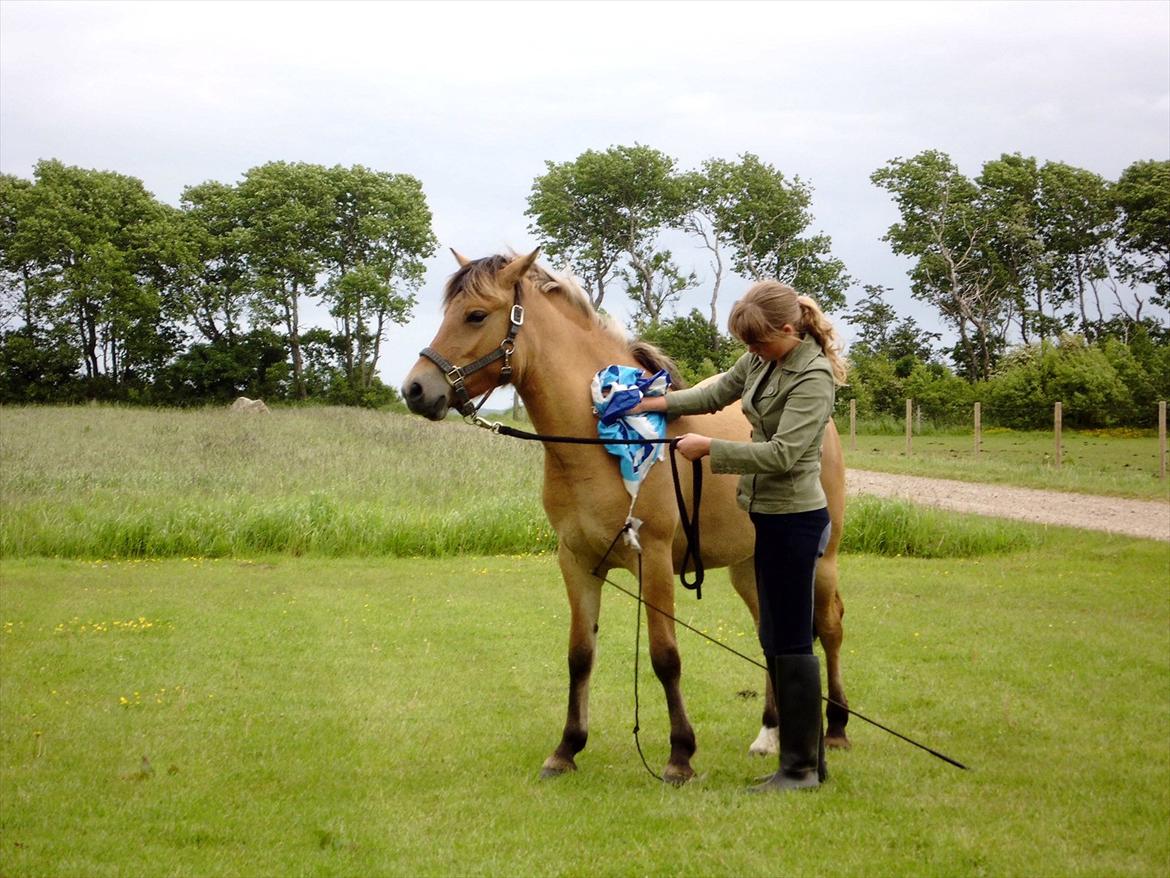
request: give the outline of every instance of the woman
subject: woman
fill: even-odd
[[[825,779],[821,717],[820,661],[813,653],[814,568],[829,539],[830,522],[826,498],[820,483],[820,450],[825,427],[833,409],[836,385],[844,383],[846,368],[837,351],[835,330],[814,301],[771,279],[756,284],[732,307],[728,330],[749,348],[732,368],[711,384],[644,399],[634,411],[665,411],[669,416],[715,412],[739,399],[752,429],[751,442],[733,442],[690,433],[682,436],[677,448],[691,461],[710,455],[713,473],[742,473],[737,497],[755,525],[755,567],[760,609],[759,639],[765,655],[780,714],[780,770],[752,790],[763,791],[816,787]]]

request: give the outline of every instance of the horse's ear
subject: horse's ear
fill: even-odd
[[[465,267],[470,264],[471,260],[464,256],[453,248],[450,248],[451,252],[457,261],[460,267]]]
[[[519,281],[525,275],[535,262],[541,249],[538,247],[530,253],[524,256],[518,256],[501,269],[497,277],[501,286],[510,287]]]

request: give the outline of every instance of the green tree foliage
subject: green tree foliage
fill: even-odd
[[[533,219],[530,229],[550,256],[564,260],[583,280],[595,306],[601,307],[608,285],[617,278],[638,309],[637,318],[653,323],[663,319],[669,306],[699,282],[696,273],[679,266],[670,251],[659,245],[659,234],[679,227],[699,238],[711,256],[712,286],[709,323],[717,326],[717,301],[724,274],[724,252],[729,254],[731,267],[745,278],[774,277],[814,296],[827,312],[842,306],[850,280],[841,262],[830,254],[831,240],[823,233],[811,234],[811,187],[797,176],[791,179],[750,153],[735,162],[709,159],[698,172],[678,173],[674,157],[638,144],[585,152],[572,162],[546,164],[547,172],[534,181],[526,214]]]
[[[1116,211],[1109,182],[1095,173],[1058,162],[1047,162],[1039,169],[1039,193],[1038,222],[1045,248],[1045,280],[1054,304],[1069,303],[1075,306],[1075,319],[1062,322],[1065,327],[1079,323],[1079,333],[1091,339],[1103,334],[1106,320],[1101,301],[1101,285],[1113,285],[1118,256],[1116,249]]]
[[[824,311],[833,311],[845,304],[845,291],[851,282],[843,263],[830,255],[831,239],[822,233],[810,234],[812,186],[798,177],[788,180],[782,172],[748,152],[735,162],[718,159],[705,160],[700,171],[688,177],[695,209],[688,228],[703,238],[709,249],[723,244],[731,248],[733,269],[740,275],[754,279],[775,278],[815,298]]]
[[[637,144],[612,147],[603,152],[588,150],[569,163],[546,162],[546,173],[534,180],[526,213],[533,221],[529,227],[548,256],[563,260],[584,282],[595,307],[601,308],[608,285],[619,272],[632,299],[653,315],[661,312],[661,296],[665,289],[668,300],[683,275],[668,254],[659,251],[656,242],[661,230],[680,225],[688,209],[689,190],[675,168],[677,160],[653,148]]]
[[[178,405],[209,402],[229,402],[241,395],[256,398],[277,399],[287,395],[290,384],[290,374],[284,339],[269,329],[256,329],[230,337],[223,335],[211,341],[192,343],[164,370],[157,393],[159,400]]]
[[[245,230],[243,205],[237,186],[211,181],[185,188],[181,198],[180,236],[184,247],[174,285],[174,301],[184,319],[209,343],[217,344],[222,341],[230,346],[246,324],[254,299],[254,291],[249,274],[248,238]]]
[[[32,186],[7,178],[0,188],[4,251],[3,257],[5,311],[18,315],[31,350],[44,350],[47,361],[56,362],[69,345],[79,350],[90,394],[114,394],[120,386],[137,387],[151,380],[177,349],[182,340],[164,309],[163,291],[170,272],[166,263],[173,250],[176,212],[156,202],[138,180],[111,172],[85,170],[47,159],[36,164]],[[43,374],[59,374],[55,365]]]
[[[890,243],[895,253],[913,258],[911,291],[914,297],[931,305],[959,336],[954,355],[961,371],[971,380],[989,377],[998,355],[1005,345],[1011,302],[992,243],[993,222],[980,203],[977,185],[961,174],[947,154],[929,149],[910,159],[895,158],[871,175],[871,181],[891,194],[899,210],[901,221],[892,225],[882,239]]]
[[[333,218],[332,195],[325,168],[302,163],[272,162],[249,170],[238,187],[249,265],[256,292],[255,308],[262,322],[268,325],[280,325],[287,337],[291,356],[294,394],[301,399],[307,398],[301,348],[300,309],[301,298],[315,290],[318,275],[324,270],[325,258],[321,244],[327,239]]]
[[[1057,343],[1045,342],[1020,347],[1005,357],[997,373],[985,388],[989,417],[1001,425],[1019,428],[1039,428],[1051,426],[1054,402],[1062,402],[1063,423],[1071,427],[1106,427],[1124,422],[1125,413],[1133,410],[1133,396],[1103,350],[1088,344],[1080,337],[1065,335]]]
[[[240,393],[270,397],[307,395],[301,348],[300,310],[303,301],[314,296],[327,304],[340,327],[341,367],[326,390],[332,401],[377,404],[395,395],[373,377],[387,326],[407,320],[423,275],[423,259],[434,251],[431,217],[417,179],[361,169],[275,162],[251,169],[237,186],[210,181],[184,190],[179,210],[159,203],[133,178],[45,161],[37,164],[33,182],[0,175],[0,400],[62,400],[84,395],[171,403],[228,399]]]
[[[1154,161],[1136,161],[1122,173],[1114,189],[1116,201],[1121,211],[1120,239],[1126,254],[1123,271],[1128,280],[1151,285],[1154,289],[1153,302],[1170,309],[1170,160]]]
[[[689,314],[664,320],[658,323],[642,327],[640,335],[643,339],[657,346],[675,361],[683,378],[692,385],[710,376],[726,371],[744,351],[744,346],[731,336],[722,333],[710,323],[698,309],[692,309]]]
[[[387,324],[404,324],[408,321],[426,270],[423,260],[434,253],[437,241],[431,230],[431,215],[419,182],[415,177],[376,172],[358,165],[351,168],[336,166],[326,172],[332,199],[332,228],[322,247],[329,278],[322,287],[323,298],[341,327],[343,377],[349,400],[366,399],[377,381],[375,373]]]
[[[882,356],[894,363],[908,358],[926,363],[934,358],[933,344],[941,339],[941,334],[922,330],[912,316],[899,320],[895,310],[884,299],[890,288],[866,284],[863,288],[867,293],[846,316],[852,326],[858,330],[858,336],[850,350],[850,357],[867,356]]]

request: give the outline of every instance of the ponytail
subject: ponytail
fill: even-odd
[[[797,295],[797,301],[801,313],[800,326],[801,330],[813,336],[820,346],[829,363],[833,373],[835,384],[840,385],[846,384],[847,366],[840,352],[840,343],[835,328],[813,299],[804,295]]]

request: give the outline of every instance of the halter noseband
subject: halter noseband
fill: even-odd
[[[499,359],[503,359],[498,385],[507,384],[511,378],[512,370],[510,359],[515,347],[515,338],[524,321],[524,309],[520,303],[521,291],[521,283],[518,279],[514,288],[514,302],[509,315],[509,328],[506,336],[495,349],[488,354],[463,367],[456,366],[431,347],[424,348],[419,354],[435,364],[443,374],[448,384],[455,392],[458,411],[466,418],[473,417],[478,411],[465,386],[464,379]]]

